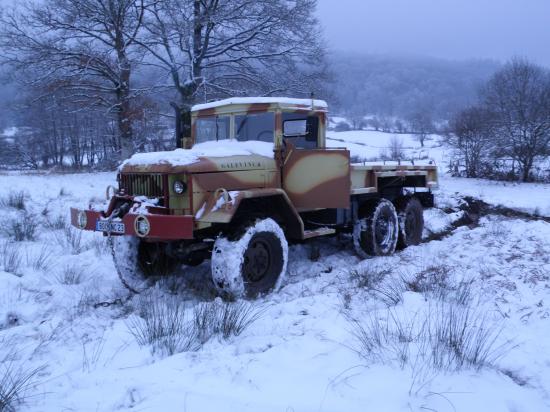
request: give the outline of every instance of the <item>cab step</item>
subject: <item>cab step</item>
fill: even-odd
[[[305,229],[303,238],[304,240],[313,238],[323,236],[331,235],[336,233],[336,230],[331,228],[323,227],[324,228],[320,228],[313,230],[306,230]]]

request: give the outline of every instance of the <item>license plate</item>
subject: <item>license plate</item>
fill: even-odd
[[[96,231],[107,232],[113,233],[124,234],[125,232],[125,227],[124,223],[118,222],[110,222],[107,220],[97,220],[96,223]]]

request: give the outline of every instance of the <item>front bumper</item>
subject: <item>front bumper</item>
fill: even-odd
[[[125,224],[125,231],[124,235],[137,236],[141,238],[155,240],[174,240],[193,239],[194,220],[193,216],[187,215],[172,215],[150,214],[143,215],[139,214],[128,213],[121,219],[116,220]],[[71,208],[71,224],[76,227],[83,230],[96,231],[96,221],[108,219],[103,212],[91,210],[83,210]],[[146,236],[140,236],[136,231],[136,219],[141,216],[145,216],[149,222],[150,230]],[[86,216],[86,225],[82,228],[79,223],[79,215],[82,211]],[[121,235],[121,233],[117,234],[112,235]]]

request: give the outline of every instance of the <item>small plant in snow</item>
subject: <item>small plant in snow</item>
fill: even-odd
[[[11,192],[4,197],[0,199],[0,206],[5,207],[10,207],[19,210],[26,210],[26,201],[27,195],[22,191],[18,192]]]
[[[7,235],[11,238],[16,241],[34,241],[36,238],[36,232],[38,227],[38,223],[33,215],[25,212],[17,217],[7,221],[6,226],[4,230]]]
[[[375,295],[388,307],[397,305],[403,301],[403,293],[407,290],[401,276],[387,276],[380,284],[373,288]]]
[[[226,302],[216,299],[215,301],[207,303],[201,303],[194,308],[193,315],[194,320],[198,333],[199,337],[207,337],[207,339],[200,339],[205,342],[215,335],[218,335],[225,339],[239,335],[247,328],[261,317],[263,310],[256,308],[251,304],[245,301],[231,302]]]
[[[138,316],[131,316],[127,322],[127,325],[130,332],[134,337],[139,346],[150,346],[154,352],[160,352],[167,355],[171,355],[184,351],[197,350],[199,347],[199,342],[196,335],[196,329],[191,321],[188,320],[185,305],[179,298],[170,296],[162,297],[156,294],[151,294],[139,298]]]
[[[78,285],[82,283],[86,278],[86,274],[84,268],[76,264],[71,264],[63,267],[61,271],[57,274],[55,276],[56,281],[60,284],[65,285]]]
[[[69,195],[71,193],[64,187],[62,187],[59,192],[58,195],[58,197],[64,197]]]
[[[151,346],[153,351],[171,355],[181,352],[197,350],[213,337],[218,336],[223,339],[239,335],[247,328],[261,317],[263,311],[244,301],[236,302],[224,302],[218,299],[212,302],[199,304],[189,311],[178,296],[162,296],[157,293],[153,293],[139,298],[138,316],[131,317],[126,324],[139,346]]]
[[[27,248],[26,257],[27,266],[31,266],[34,270],[39,271],[43,271],[47,270],[50,266],[50,262],[52,255],[51,248],[46,244],[39,249],[38,253],[30,253]]]
[[[501,327],[491,322],[488,318],[477,313],[470,307],[441,303],[412,315],[406,314],[400,316],[397,311],[390,310],[385,314],[370,314],[360,320],[350,319],[353,334],[358,344],[356,350],[360,356],[370,361],[385,363],[392,362],[397,360],[401,368],[408,364],[412,366],[419,364],[428,366],[439,371],[457,371],[468,368],[480,369],[494,366],[498,359],[512,348],[510,342],[499,343]]]
[[[11,273],[16,275],[20,275],[20,271],[22,260],[21,254],[19,246],[5,240],[0,246],[2,269],[6,272]]]
[[[352,269],[349,273],[350,278],[354,282],[357,287],[367,289],[373,289],[388,275],[392,273],[392,269],[382,265],[370,264],[364,268],[358,269]]]
[[[64,246],[67,249],[74,255],[78,255],[88,248],[87,247],[82,240],[82,231],[72,227],[73,226],[65,226],[61,234],[57,233],[56,236],[59,244]]]
[[[48,216],[46,216],[45,221],[45,227],[51,230],[61,230],[66,228],[67,227],[67,223],[65,217],[61,215],[57,215],[56,217],[52,218]]]
[[[0,412],[15,412],[24,400],[29,398],[29,392],[37,383],[38,377],[45,367],[40,367],[33,369],[26,368],[15,360],[16,354],[11,351],[0,360]],[[8,346],[5,341],[0,343],[0,346]]]

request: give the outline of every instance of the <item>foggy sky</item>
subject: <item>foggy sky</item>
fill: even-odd
[[[540,64],[550,66],[550,0],[318,0],[318,15],[330,47],[337,50],[363,51],[369,53],[423,55],[451,59],[490,58],[504,61],[513,56],[526,57]]]

